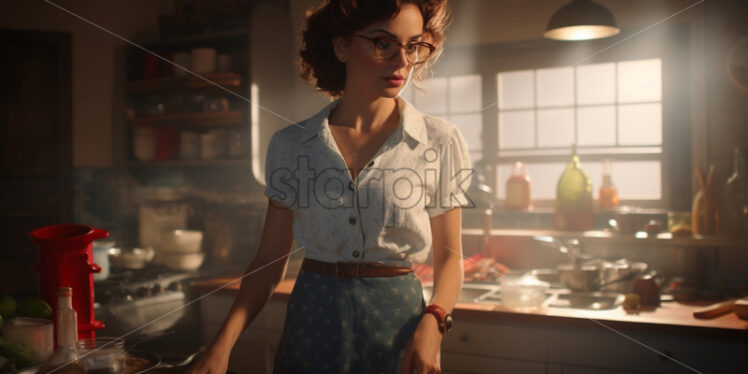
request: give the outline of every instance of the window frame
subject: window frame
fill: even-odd
[[[635,149],[631,152],[612,154],[605,152],[590,152],[580,149],[580,160],[582,164],[601,161],[605,158],[624,161],[637,160],[655,160],[661,163],[661,200],[622,200],[620,205],[633,205],[638,207],[689,210],[691,202],[691,148],[699,146],[692,139],[694,113],[679,108],[691,108],[689,93],[692,85],[689,30],[687,24],[675,24],[648,31],[648,38],[632,38],[614,48],[609,48],[615,41],[605,39],[582,42],[567,43],[541,39],[524,41],[475,46],[447,46],[434,77],[476,74],[481,75],[482,89],[482,162],[486,164],[486,182],[497,192],[497,164],[519,160],[529,162],[537,161],[568,162],[569,158],[568,147],[557,155],[525,156],[501,156],[499,152],[498,91],[497,74],[502,71],[525,70],[657,58],[661,59],[662,115],[662,137],[661,152],[655,156],[645,150]],[[553,199],[545,200],[533,199],[534,209],[538,212],[553,208]],[[635,31],[623,30],[620,39],[633,35]],[[495,205],[500,211],[504,203],[495,195]],[[592,184],[596,190],[600,186]]]

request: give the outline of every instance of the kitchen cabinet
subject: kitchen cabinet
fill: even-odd
[[[654,329],[646,323],[634,324],[627,328],[617,327],[615,331],[600,325],[606,321],[583,323],[549,322],[554,318],[539,315],[529,321],[513,317],[481,318],[465,315],[458,303],[455,326],[445,337],[442,344],[442,369],[445,374],[534,373],[560,374],[615,373],[694,373],[682,363],[699,372],[734,372],[748,363],[748,342],[739,335],[730,337],[717,336],[719,328],[703,330],[703,335],[674,329],[665,332]],[[230,368],[255,368],[254,372],[270,372],[285,318],[286,299],[277,293],[241,336],[232,354]],[[233,293],[226,292],[211,295],[201,300],[204,341],[209,342],[218,330],[233,302]],[[487,312],[507,316],[496,311]],[[290,284],[283,289],[291,290]]]
[[[280,339],[286,312],[286,302],[272,299],[268,302],[256,318],[240,336],[232,352],[228,370],[239,373],[246,372],[272,374],[274,356]],[[200,300],[201,305],[202,337],[204,344],[209,344],[219,330],[233,303],[234,297],[223,294],[213,294]]]

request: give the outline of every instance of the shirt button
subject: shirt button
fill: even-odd
[[[348,188],[353,191],[354,190],[354,186],[353,182],[349,182]]]
[[[357,258],[358,256],[359,258],[359,251],[355,250],[352,254],[353,256]]]
[[[356,222],[356,218],[354,217],[350,217],[349,219],[349,223],[352,225],[354,225]]]

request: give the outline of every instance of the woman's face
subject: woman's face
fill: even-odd
[[[372,38],[386,36],[396,39],[404,45],[423,39],[423,17],[418,7],[413,4],[404,4],[396,16],[388,20],[371,24],[367,27],[355,33],[364,37],[353,36],[346,42],[342,40],[336,40],[336,51],[338,58],[346,64],[346,75],[345,92],[353,92],[374,98],[383,97],[394,98],[403,90],[413,70],[413,66],[406,58],[405,51],[401,49],[394,57],[385,60],[376,57],[374,42],[363,37]]]

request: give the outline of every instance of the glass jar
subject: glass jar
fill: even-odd
[[[95,339],[86,339],[78,341],[78,345],[80,357],[80,361],[87,373],[115,374],[124,373],[127,361],[127,355],[124,346],[124,340],[115,338],[99,337]]]

